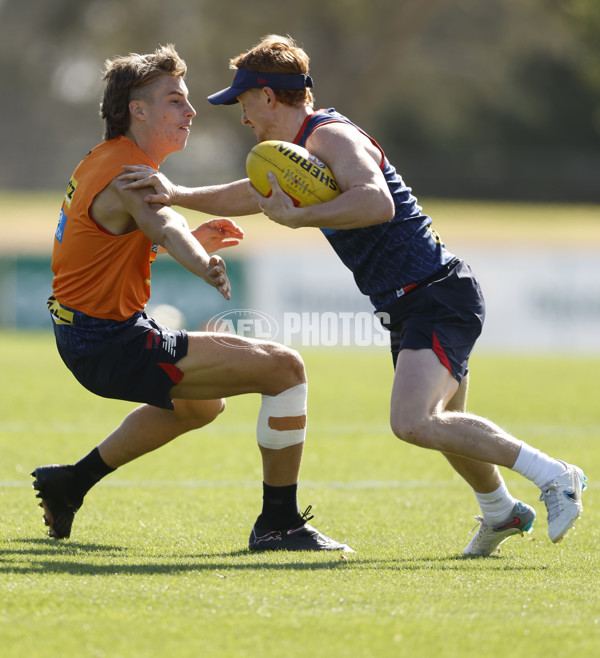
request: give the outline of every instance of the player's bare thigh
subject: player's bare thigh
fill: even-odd
[[[183,379],[171,391],[172,398],[205,399],[219,398],[254,392],[270,395],[274,395],[306,381],[303,360],[297,352],[277,343],[257,340],[228,334],[197,332],[188,334],[188,354],[176,364],[184,374]]]
[[[392,425],[401,424],[415,420],[420,421],[437,411],[442,411],[458,391],[459,385],[457,381],[432,350],[426,349],[417,350],[403,349],[398,356],[392,393],[391,415]]]

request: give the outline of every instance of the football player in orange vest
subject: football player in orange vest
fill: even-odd
[[[83,386],[98,395],[142,403],[107,438],[75,464],[40,466],[32,472],[51,538],[69,538],[73,519],[89,489],[111,471],[191,430],[210,424],[224,409],[226,397],[248,393],[262,393],[256,433],[263,464],[263,508],[250,533],[250,550],[352,550],[308,526],[310,508],[300,514],[297,502],[297,485],[306,431],[307,385],[303,360],[298,353],[280,344],[227,334],[194,332],[163,327],[143,311],[150,295],[150,267],[159,249],[165,249],[176,261],[229,299],[230,287],[223,258],[206,252],[237,244],[244,234],[231,219],[213,219],[192,232],[184,218],[168,206],[145,202],[146,190],[130,190],[119,178],[123,165],[147,165],[155,171],[168,155],[185,147],[195,114],[185,82],[186,66],[171,45],[146,55],[131,54],[107,62],[101,114],[105,122],[105,139],[78,164],[67,188],[54,241],[53,258],[53,294],[48,301],[60,356]]]

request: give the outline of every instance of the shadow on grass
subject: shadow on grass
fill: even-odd
[[[276,552],[252,553],[246,549],[229,551],[188,554],[174,552],[160,557],[146,556],[140,561],[140,552],[132,548],[101,544],[60,543],[50,539],[23,539],[15,541],[16,547],[2,550],[0,554],[0,573],[33,574],[103,575],[112,576],[120,574],[142,575],[221,571],[237,572],[267,570],[274,571],[328,571],[339,568],[366,571],[373,570],[393,572],[459,571],[470,571],[480,567],[489,570],[514,572],[543,570],[549,568],[543,564],[515,562],[515,558],[496,556],[486,558],[466,558],[462,555],[379,558],[357,554],[319,553],[320,560],[308,559],[307,552]]]
[[[405,558],[401,557],[389,560],[385,567],[394,570],[406,570],[423,571],[435,569],[437,571],[471,571],[476,567],[484,567],[488,570],[503,571],[540,571],[548,568],[546,564],[517,561],[522,559],[517,556],[508,556],[496,555],[485,557],[459,555],[440,557],[426,557],[428,556]],[[375,561],[380,564],[388,561]]]

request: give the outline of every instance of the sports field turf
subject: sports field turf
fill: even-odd
[[[47,538],[31,487],[30,470],[39,464],[73,461],[88,451],[121,420],[132,405],[93,397],[79,386],[59,360],[50,334],[4,333],[0,333],[3,391],[0,401],[0,654],[3,658],[61,656],[128,658],[163,656],[391,656],[448,657],[525,655],[529,657],[597,655],[600,647],[599,546],[600,413],[598,401],[600,358],[503,358],[476,353],[472,360],[470,410],[487,416],[543,450],[583,466],[589,479],[584,515],[561,545],[552,545],[546,534],[545,511],[534,486],[509,471],[504,473],[513,493],[534,505],[539,515],[531,537],[509,539],[499,555],[486,559],[461,559],[477,510],[473,496],[438,454],[404,445],[391,436],[387,424],[391,369],[387,351],[305,351],[309,380],[309,434],[301,477],[300,504],[313,504],[314,526],[358,551],[342,560],[339,554],[249,554],[246,549],[248,534],[261,505],[260,465],[253,432],[259,396],[230,399],[226,412],[210,427],[188,435],[112,474],[90,493],[75,522],[72,539],[60,543]]]

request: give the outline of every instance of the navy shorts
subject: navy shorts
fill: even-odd
[[[125,321],[98,319],[60,305],[53,296],[47,302],[53,321],[57,347],[63,361],[82,385],[98,396],[148,404],[170,410],[174,408],[170,393],[171,388],[182,380],[183,374],[175,364],[188,353],[188,336],[185,330],[170,330],[161,326],[141,311]]]
[[[382,324],[390,330],[392,355],[395,368],[400,349],[431,349],[459,383],[468,372],[468,360],[477,339],[481,333],[485,316],[485,302],[479,285],[469,266],[458,258],[451,262],[378,314],[382,319]]]

